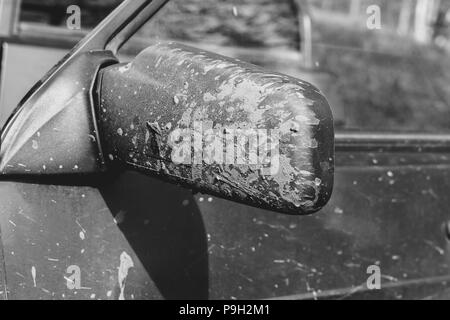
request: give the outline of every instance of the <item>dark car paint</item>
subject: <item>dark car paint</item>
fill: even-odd
[[[101,149],[94,109],[94,100],[91,93],[94,89],[95,80],[99,69],[118,62],[110,52],[98,51],[91,51],[79,55],[74,59],[59,63],[66,65],[54,69],[60,69],[53,74],[48,75],[49,79],[39,81],[34,87],[40,87],[38,91],[31,90],[11,115],[2,132],[0,158],[0,173],[6,177],[29,175],[41,177],[47,175],[80,175],[100,172],[104,171],[104,161]]]
[[[124,173],[108,181],[99,181],[99,188],[52,186],[1,182],[0,192],[9,198],[0,204],[3,247],[5,258],[9,298],[63,298],[118,298],[120,291],[118,279],[121,253],[127,252],[135,266],[129,270],[124,292],[127,299],[153,298],[161,296],[165,298],[275,298],[279,297],[299,299],[372,297],[383,298],[448,298],[449,264],[449,244],[444,227],[449,219],[448,189],[450,185],[449,154],[389,153],[337,153],[336,188],[329,205],[316,215],[306,217],[286,216],[202,195],[193,195],[188,191],[136,173]],[[82,271],[82,285],[90,289],[72,291],[66,288],[67,267],[78,263]],[[367,266],[378,264],[383,274],[381,290],[370,291],[364,286],[368,277]],[[36,288],[31,273],[33,265],[36,271]]]

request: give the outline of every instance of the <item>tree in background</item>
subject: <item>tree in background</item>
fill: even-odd
[[[398,25],[397,29],[398,33],[402,35],[406,35],[410,33],[410,26],[411,18],[412,14],[413,0],[402,0],[402,3],[400,11]]]
[[[297,36],[295,38],[296,49],[303,54],[303,67],[307,69],[311,69],[313,65],[312,58],[312,24],[309,9],[310,4],[309,4],[308,0],[290,0],[290,6],[296,17]]]
[[[415,12],[414,33],[414,37],[418,42],[422,43],[426,43],[432,41],[432,30],[430,27],[433,21],[436,19],[440,2],[440,0],[417,0]]]

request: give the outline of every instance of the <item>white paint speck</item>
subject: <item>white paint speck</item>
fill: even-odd
[[[121,67],[118,68],[120,69],[118,69],[120,73],[123,73],[129,70],[131,65],[130,63],[127,64]]]
[[[334,213],[337,214],[343,214],[344,213],[343,209],[339,208],[340,207],[336,207],[334,210]]]
[[[59,261],[59,259],[53,258],[48,257],[47,259],[48,261],[57,262]]]
[[[236,6],[233,6],[232,13],[233,11],[233,16],[237,17],[238,15],[238,10]]]
[[[31,273],[33,281],[33,285],[34,287],[38,286],[36,284],[36,270],[35,266],[32,266],[31,269]]]
[[[120,290],[119,300],[125,300],[124,291],[125,289],[126,279],[128,275],[128,272],[130,268],[134,267],[134,264],[131,257],[125,252],[122,252],[120,256],[120,263],[118,273],[118,279]]]
[[[82,231],[80,231],[79,234],[79,236],[81,240],[85,240],[85,233]]]

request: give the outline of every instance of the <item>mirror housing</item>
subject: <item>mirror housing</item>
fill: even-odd
[[[259,67],[173,42],[154,44],[142,52],[131,63],[112,65],[101,70],[98,79],[98,126],[104,157],[108,165],[125,166],[201,192],[255,206],[290,214],[310,214],[322,208],[330,198],[333,185],[334,161],[334,134],[332,113],[326,100],[315,86],[285,75],[266,71]]]

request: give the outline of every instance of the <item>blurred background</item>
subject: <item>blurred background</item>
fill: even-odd
[[[311,82],[320,88],[332,105],[337,130],[424,132],[450,132],[450,10],[450,0],[195,0],[173,0],[122,49],[122,58],[127,61],[154,41],[173,40],[240,59]],[[49,36],[77,40],[91,29],[119,4],[121,0],[23,0],[21,4],[18,32],[31,33],[43,30],[41,37]],[[68,15],[66,11],[68,6],[74,4],[81,8],[81,30],[68,30],[66,23]]]

